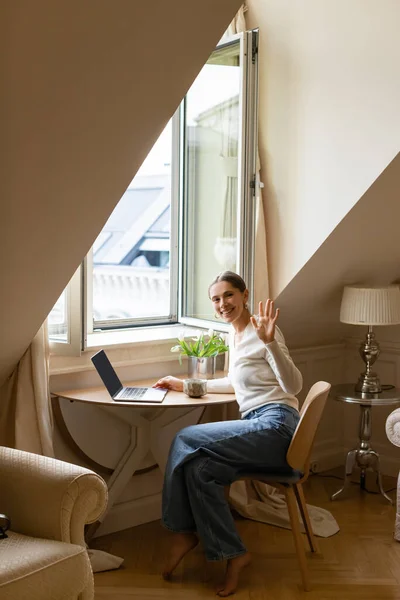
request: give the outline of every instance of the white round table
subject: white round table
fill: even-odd
[[[189,424],[198,423],[207,407],[214,405],[225,405],[235,401],[235,394],[207,394],[201,398],[190,398],[182,392],[169,391],[161,404],[141,401],[123,402],[113,400],[104,387],[95,387],[63,391],[56,391],[52,393],[55,418],[66,443],[94,470],[106,470],[110,475],[107,484],[109,492],[109,499],[107,511],[102,517],[102,521],[120,496],[131,478],[139,469],[149,452],[153,456],[157,466],[164,472],[170,445],[175,433]],[[82,450],[69,432],[64,420],[60,406],[62,400],[90,405],[95,405],[130,427],[129,445],[119,458],[117,463],[113,469],[105,468]],[[154,384],[154,380],[124,382],[125,386],[147,387]],[[93,534],[101,522],[97,522],[90,530],[89,537]],[[172,411],[173,408],[188,408],[190,411]]]

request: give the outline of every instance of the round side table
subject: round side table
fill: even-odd
[[[361,469],[360,482],[361,489],[365,489],[366,469],[370,468],[376,472],[377,478],[377,483],[380,493],[392,504],[392,500],[385,492],[382,485],[379,454],[371,448],[370,442],[372,427],[372,417],[371,410],[373,406],[382,406],[395,405],[400,403],[400,389],[394,388],[375,394],[371,394],[356,392],[354,384],[339,384],[341,385],[332,386],[330,394],[335,400],[347,403],[358,404],[360,408],[359,437],[359,446],[349,451],[346,458],[345,467],[344,483],[341,489],[340,489],[331,496],[331,500],[337,500],[350,486],[352,473],[355,466],[357,466]]]

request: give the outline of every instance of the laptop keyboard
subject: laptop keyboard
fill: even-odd
[[[147,388],[131,388],[127,387],[129,388],[125,388],[122,394],[123,399],[124,398],[133,399],[140,399],[143,397],[147,390]]]

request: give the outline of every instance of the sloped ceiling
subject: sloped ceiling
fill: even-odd
[[[329,236],[323,244],[276,299],[276,305],[281,308],[280,322],[287,341],[290,345],[299,347],[334,341],[348,335],[363,337],[364,333],[359,327],[339,324],[339,313],[343,286],[349,284],[386,285],[400,280],[400,153],[395,158]],[[400,340],[400,325],[389,328],[380,328],[379,336],[382,340],[382,329],[386,330],[390,329],[390,340]]]
[[[173,0],[146,0],[142,2],[131,0],[4,0],[0,6],[2,71],[1,113],[3,124],[1,140],[1,242],[0,269],[2,289],[0,304],[1,324],[0,383],[16,364],[92,243],[164,126],[173,113],[241,4],[241,0]]]

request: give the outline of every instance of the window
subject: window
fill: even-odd
[[[171,207],[173,194],[172,189],[173,135],[173,119],[167,125],[100,233],[88,257],[85,277],[88,290],[87,315],[88,333],[101,329],[143,324],[176,321],[176,308],[170,284],[171,260],[171,245],[174,245],[176,234],[171,228]]]
[[[214,320],[212,308],[207,296],[207,285],[220,270],[229,269],[242,273],[252,290],[254,239],[254,212],[253,207],[257,138],[257,31],[237,35],[217,47],[193,84],[175,115],[167,125],[100,233],[74,280],[57,302],[49,316],[50,339],[59,345],[85,348],[87,335],[116,328],[181,322],[207,326]]]

